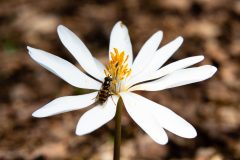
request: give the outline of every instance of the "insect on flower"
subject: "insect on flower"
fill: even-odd
[[[75,34],[65,27],[61,25],[57,29],[60,39],[64,45],[76,59],[86,73],[83,72],[69,62],[45,51],[28,47],[29,54],[36,62],[74,87],[95,90],[95,92],[82,95],[60,97],[50,102],[32,114],[35,117],[46,117],[65,112],[84,108],[94,104],[95,106],[82,115],[77,125],[76,132],[77,135],[84,135],[90,133],[112,120],[116,113],[116,104],[121,97],[127,112],[140,127],[156,142],[160,144],[165,144],[169,141],[165,129],[179,136],[186,138],[193,138],[197,135],[196,131],[192,125],[172,111],[166,107],[156,103],[133,92],[138,90],[147,91],[159,91],[184,85],[202,81],[212,77],[217,70],[215,66],[205,65],[197,67],[189,67],[203,60],[203,56],[195,56],[186,58],[163,66],[168,59],[172,56],[181,45],[183,41],[183,37],[178,37],[174,40],[163,46],[158,48],[162,39],[163,33],[159,31],[152,35],[145,43],[133,61],[132,47],[127,28],[122,22],[116,23],[111,32],[109,50],[109,60],[106,67],[101,62],[94,58],[88,49],[80,39]]]
[[[104,78],[104,83],[103,81],[102,86],[98,93],[97,98],[97,102],[100,102],[100,104],[104,104],[102,103],[106,102],[107,98],[112,95],[113,95],[111,92],[110,88],[112,80],[113,79],[109,76],[108,76]]]

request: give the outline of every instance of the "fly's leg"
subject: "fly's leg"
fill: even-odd
[[[112,95],[115,95],[113,93],[109,93],[109,96],[111,96],[111,98],[114,104],[117,106],[113,99]]]

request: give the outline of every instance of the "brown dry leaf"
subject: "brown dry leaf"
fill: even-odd
[[[60,143],[46,143],[45,145],[38,147],[40,148],[35,148],[35,149],[31,155],[31,156],[34,160],[35,157],[39,157],[41,156],[45,157],[49,159],[64,159],[67,155],[67,149],[65,145],[66,144]]]
[[[135,156],[138,157],[140,160],[141,158],[146,159],[152,159],[163,158],[167,155],[168,151],[168,147],[165,145],[160,145],[154,142],[148,135],[144,134],[139,134],[137,138],[137,144],[138,154]]]

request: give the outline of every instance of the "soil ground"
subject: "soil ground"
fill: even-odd
[[[77,65],[75,60],[63,46],[58,38],[56,30],[57,25],[62,24],[69,28],[78,35],[97,58],[106,64],[110,31],[117,21],[122,20],[128,27],[135,55],[143,44],[152,34],[158,30],[164,31],[163,45],[180,35],[184,37],[184,44],[171,59],[170,62],[187,57],[201,54],[205,55],[205,60],[197,65],[211,64],[217,67],[218,71],[214,77],[203,82],[157,92],[141,92],[141,94],[158,103],[167,106],[191,123],[197,128],[198,136],[194,139],[183,139],[168,132],[170,139],[169,143],[164,146],[154,143],[133,121],[125,111],[122,126],[123,133],[122,152],[122,160],[156,160],[160,159],[167,160],[240,160],[240,38],[240,0],[182,0],[176,1],[172,0],[164,1],[159,0],[151,1],[125,0],[121,1],[99,0],[66,1],[62,0],[41,1],[21,0],[0,0],[0,7],[0,136],[0,160],[22,160],[69,159],[73,160],[80,159],[105,160],[112,159],[114,125],[113,121],[96,131],[88,135],[79,137],[74,134],[77,121],[87,109],[66,113],[43,119],[38,119],[31,116],[32,112],[59,96],[78,94],[82,92],[69,85],[34,62],[27,53],[26,46],[28,45],[48,51]]]

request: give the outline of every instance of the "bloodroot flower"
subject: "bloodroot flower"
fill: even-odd
[[[75,87],[85,89],[91,89],[95,91],[88,94],[81,95],[60,97],[50,102],[32,114],[35,117],[46,117],[65,112],[85,108],[95,103],[95,106],[82,115],[77,125],[76,132],[77,135],[85,135],[97,129],[114,118],[118,102],[120,96],[128,113],[137,124],[156,142],[160,144],[167,144],[168,138],[165,129],[181,137],[188,138],[194,138],[197,134],[193,126],[175,113],[166,107],[156,103],[133,92],[138,90],[149,91],[157,91],[180,86],[205,80],[213,76],[217,69],[213,66],[209,65],[205,65],[198,67],[189,67],[203,60],[203,56],[195,56],[186,58],[169,64],[163,67],[163,65],[174,53],[179,48],[183,41],[183,37],[178,37],[162,47],[158,48],[162,38],[163,34],[160,30],[150,37],[142,47],[134,61],[133,60],[132,46],[130,40],[127,28],[122,22],[117,22],[113,28],[110,36],[109,59],[107,66],[105,66],[98,60],[94,58],[88,49],[80,39],[75,34],[65,27],[61,25],[57,28],[58,34],[63,44],[70,52],[74,56],[85,72],[83,72],[69,62],[61,58],[41,50],[27,47],[30,55],[36,62],[68,83]]]

